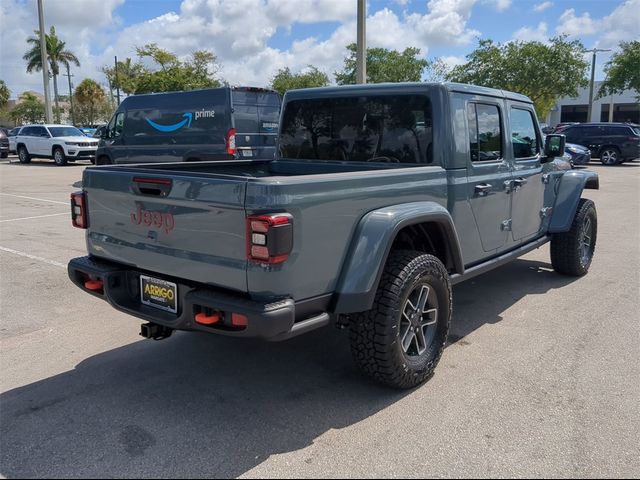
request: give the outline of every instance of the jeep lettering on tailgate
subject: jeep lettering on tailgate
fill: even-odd
[[[139,205],[136,213],[131,213],[130,217],[133,224],[138,225],[143,224],[148,227],[152,225],[160,229],[162,229],[168,234],[174,229],[175,225],[174,216],[170,213],[165,213],[154,211],[145,210]]]

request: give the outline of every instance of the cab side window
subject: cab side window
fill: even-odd
[[[535,124],[532,112],[523,109],[515,108],[511,108],[510,129],[511,127],[511,140],[513,148],[514,156],[517,159],[529,158],[534,157],[539,153],[539,142],[536,131]]]
[[[124,112],[121,112],[117,114],[115,121],[114,133],[114,137],[118,137],[122,135],[123,130],[124,126],[124,119],[125,117]]]
[[[467,108],[468,126],[469,130],[470,152],[472,162],[483,161],[494,161],[503,158],[502,145],[502,133],[499,108],[495,105],[475,103],[468,103]]]

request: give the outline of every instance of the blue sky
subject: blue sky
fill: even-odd
[[[184,58],[195,49],[210,49],[217,55],[220,67],[218,76],[234,84],[266,85],[279,68],[287,66],[298,72],[311,63],[330,75],[341,67],[346,45],[355,40],[356,0],[44,0],[46,26],[55,25],[59,35],[80,58],[82,67],[74,69],[74,84],[89,76],[102,83],[106,81],[99,67],[112,63],[114,54],[120,58],[135,57],[135,46],[154,42]],[[419,47],[426,58],[440,57],[452,65],[459,63],[476,47],[478,38],[490,38],[499,42],[518,40],[544,40],[561,33],[580,40],[588,48],[615,48],[620,41],[640,39],[640,0],[370,0],[367,5],[367,35],[369,45],[401,50],[409,46]],[[6,81],[15,97],[24,90],[42,90],[40,73],[26,74],[21,56],[26,50],[25,40],[37,27],[36,0],[0,0],[0,78]],[[600,53],[598,57],[596,78],[602,78],[602,66],[612,54]]]

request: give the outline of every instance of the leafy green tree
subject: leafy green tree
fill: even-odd
[[[54,85],[54,98],[56,114],[56,121],[60,123],[60,109],[58,103],[58,90],[57,79],[60,73],[60,65],[68,66],[72,63],[80,67],[79,59],[70,51],[66,49],[66,43],[60,40],[56,33],[54,26],[51,26],[49,34],[45,34],[45,38],[47,54],[50,70],[53,77]],[[32,46],[25,54],[23,58],[27,63],[27,72],[30,73],[42,70],[42,64],[39,31],[35,31],[35,37],[29,37],[26,42]]]
[[[147,57],[154,61],[160,68],[159,70],[144,69],[137,79],[135,94],[146,93],[188,90],[217,87],[222,84],[214,77],[217,70],[215,55],[211,51],[203,50],[193,52],[190,59],[185,61],[180,61],[175,54],[159,48],[156,44],[149,44],[142,47],[137,47],[136,51],[141,58]]]
[[[144,66],[139,62],[134,62],[131,58],[127,58],[123,61],[118,61],[118,74],[116,79],[115,67],[104,66],[102,69],[103,73],[107,76],[111,88],[118,88],[123,92],[128,95],[134,94],[136,91],[137,82],[139,78],[145,70]]]
[[[91,79],[84,79],[75,90],[74,95],[74,117],[76,124],[88,126],[96,124],[98,120],[105,120],[109,109],[109,104],[104,89],[95,81]]]
[[[29,92],[24,92],[20,97],[15,107],[11,110],[9,114],[16,124],[21,123],[40,123],[44,121],[45,113],[45,107],[43,102],[35,95]]]
[[[441,58],[436,58],[436,59],[428,61],[428,64],[426,68],[426,81],[431,82],[442,82],[446,81],[447,77],[451,70],[451,69]]]
[[[578,95],[578,88],[587,86],[587,72],[589,64],[583,57],[584,46],[578,40],[568,41],[565,36],[551,38],[548,44],[535,41],[527,42],[511,42],[504,44],[495,43],[491,40],[479,40],[478,48],[466,57],[467,63],[454,67],[446,76],[446,80],[508,90],[521,93],[530,97],[534,103],[538,116],[542,118],[546,117],[558,98],[566,96],[574,97]]]
[[[0,80],[0,109],[2,109],[6,107],[8,103],[8,101],[10,97],[10,91],[6,84],[4,80]]]
[[[155,43],[147,44],[142,47],[136,47],[136,53],[141,58],[149,57],[160,66],[162,70],[165,70],[180,63],[176,55],[166,50],[162,49]]]
[[[320,87],[329,85],[329,79],[326,73],[322,72],[316,67],[308,64],[307,71],[292,74],[288,67],[279,70],[271,81],[271,87],[282,95],[287,91],[293,89]]]
[[[429,61],[419,58],[420,48],[409,47],[402,52],[381,48],[367,48],[366,62],[367,83],[420,81],[424,70]],[[345,57],[343,70],[335,73],[336,82],[340,85],[356,84],[356,56],[357,48],[356,43],[348,44],[349,55]]]
[[[640,41],[635,40],[628,42],[621,42],[619,46],[621,50],[613,55],[610,61],[605,65],[604,70],[606,75],[606,79],[599,89],[598,98],[616,93],[621,93],[626,90],[635,90],[638,102],[640,102]]]

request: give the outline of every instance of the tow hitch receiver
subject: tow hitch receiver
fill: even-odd
[[[141,325],[140,335],[145,338],[149,339],[158,340],[162,340],[170,337],[174,329],[153,323],[147,323]]]

